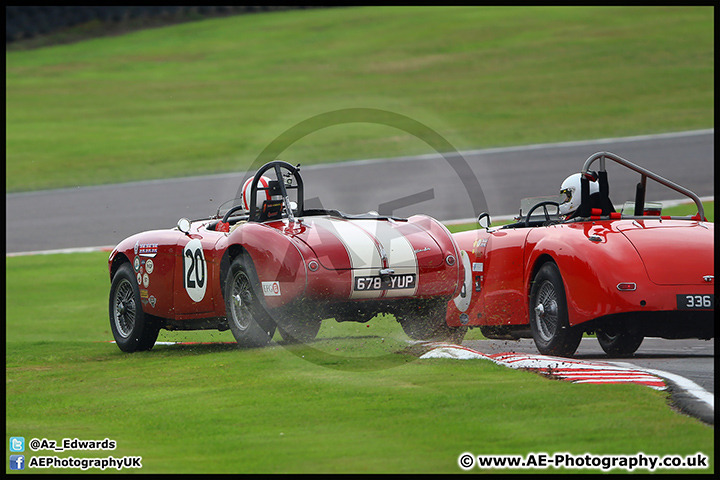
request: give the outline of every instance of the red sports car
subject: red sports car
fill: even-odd
[[[589,157],[579,174],[568,177],[559,196],[523,200],[520,217],[512,224],[491,228],[488,215],[484,213],[477,217],[482,229],[454,234],[464,268],[464,283],[461,293],[449,303],[446,322],[451,327],[479,327],[486,337],[514,339],[531,337],[542,354],[570,356],[577,350],[583,332],[595,332],[602,348],[609,355],[620,356],[633,354],[646,336],[708,339],[714,336],[714,224],[706,221],[702,203],[694,193],[612,153],[600,152]],[[692,199],[699,212],[691,217],[662,216],[661,204],[644,201],[648,178]],[[610,200],[606,161],[612,161],[640,174],[633,202],[626,202],[618,213]],[[600,164],[597,172],[589,170],[596,161]]]
[[[308,341],[315,337],[323,319],[366,322],[379,313],[392,313],[412,338],[452,339],[463,335],[466,328],[446,325],[445,316],[448,301],[459,293],[462,277],[456,245],[447,229],[435,219],[420,215],[402,218],[374,214],[350,215],[334,210],[304,208],[303,182],[298,168],[279,160],[264,165],[244,184],[242,200],[221,215],[194,221],[180,219],[177,228],[139,233],[120,242],[109,256],[110,289],[109,310],[111,329],[119,349],[129,352],[152,349],[160,330],[230,329],[238,343],[245,346],[264,346],[271,340],[277,327],[285,341]]]

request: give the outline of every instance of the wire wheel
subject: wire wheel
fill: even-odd
[[[240,346],[247,347],[260,347],[265,346],[271,341],[276,329],[276,324],[268,314],[255,293],[259,284],[249,256],[241,255],[234,259],[227,274],[224,290],[227,323],[233,335]]]
[[[113,276],[109,298],[109,317],[111,329],[116,343],[121,350],[125,352],[143,351],[152,349],[163,323],[158,319],[145,313],[142,308],[140,292],[132,266],[128,263],[124,263],[118,269]]]
[[[114,307],[113,312],[113,318],[118,333],[125,338],[129,337],[135,327],[136,319],[136,306],[133,294],[133,285],[126,279],[122,279],[119,284],[115,292],[113,303]]]
[[[557,293],[551,281],[547,280],[540,287],[537,296],[537,300],[534,308],[535,316],[535,320],[540,338],[547,342],[551,341],[557,333],[559,323],[558,312],[558,304]]]
[[[252,320],[252,308],[253,298],[250,281],[246,273],[242,270],[237,270],[233,278],[230,293],[230,312],[231,320],[240,331],[245,331],[250,327]]]
[[[530,325],[534,342],[540,353],[545,355],[572,356],[579,346],[583,330],[569,325],[565,289],[559,269],[554,262],[546,262],[538,271],[534,279],[530,294],[529,311]]]

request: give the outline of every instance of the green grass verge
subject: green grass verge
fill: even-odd
[[[345,108],[378,108],[406,115],[436,130],[458,149],[478,148],[710,128],[714,123],[714,24],[712,7],[366,7],[277,12],[212,19],[33,50],[6,52],[6,192],[245,170],[272,140],[295,124],[314,115]],[[326,128],[304,138],[283,153],[282,159],[305,164],[428,153],[429,145],[407,133],[387,126],[354,123]]]
[[[404,334],[391,317],[378,317],[367,325],[324,322],[317,343],[292,348],[278,344],[262,349],[238,349],[230,345],[158,346],[150,352],[127,355],[108,342],[111,338],[107,317],[108,281],[105,252],[6,258],[6,435],[43,439],[114,439],[117,443],[116,451],[26,452],[27,457],[41,454],[81,458],[142,456],[142,473],[248,473],[252,472],[401,473],[461,472],[456,462],[460,453],[525,455],[533,453],[692,455],[699,451],[710,457],[710,468],[701,473],[714,472],[714,429],[669,409],[667,394],[636,385],[583,385],[549,380],[528,372],[511,370],[481,361],[421,360],[405,352]],[[231,341],[228,333],[190,332],[161,335],[161,340]]]

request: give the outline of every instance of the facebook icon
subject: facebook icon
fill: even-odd
[[[10,469],[13,470],[24,470],[24,455],[11,455],[10,458]]]

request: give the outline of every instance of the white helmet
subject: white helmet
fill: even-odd
[[[256,190],[256,207],[261,207],[264,200],[271,200],[270,190],[268,188],[271,179],[262,175],[258,183],[258,187],[266,188],[266,190]],[[251,187],[254,177],[251,177],[244,183],[242,191],[242,200],[244,209],[249,211],[251,200]]]
[[[559,213],[562,215],[568,215],[576,211],[579,207],[581,203],[581,180],[582,176],[579,172],[566,178],[561,185],[560,194],[563,197],[559,207]],[[589,193],[591,194],[599,192],[599,187],[598,182],[590,179],[589,186]]]

